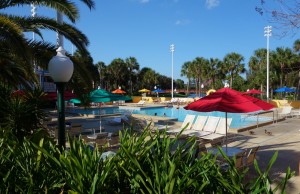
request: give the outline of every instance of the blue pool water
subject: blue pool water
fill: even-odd
[[[184,108],[168,107],[155,107],[136,109],[126,109],[126,107],[122,107],[122,110],[117,107],[102,107],[100,110],[100,108],[78,109],[73,109],[72,112],[77,113],[86,114],[90,114],[99,115],[100,111],[101,115],[106,114],[114,114],[126,112],[130,111],[134,114],[150,115],[164,116],[172,118],[176,118],[179,120],[178,121],[182,122],[187,114],[200,115],[212,116],[225,117],[225,113],[223,112],[210,112],[206,113],[193,111],[189,110],[185,110]],[[255,116],[248,116],[244,114],[234,113],[228,113],[228,118],[232,118],[231,128],[240,128],[252,125],[255,125],[257,121],[257,117]],[[259,122],[265,121],[269,121],[272,119],[265,117],[261,117],[260,115],[259,120]]]

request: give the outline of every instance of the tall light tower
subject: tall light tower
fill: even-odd
[[[266,26],[264,29],[264,36],[268,37],[267,38],[267,86],[266,90],[267,96],[267,102],[269,102],[269,39],[272,34],[272,26]]]
[[[171,87],[171,91],[172,89],[171,93],[171,97],[173,100],[173,91],[174,93],[173,88],[173,69],[174,57],[175,45],[173,44],[170,45],[170,50],[172,54],[172,68],[171,72],[172,76],[171,74],[172,78],[171,82],[172,80]]]

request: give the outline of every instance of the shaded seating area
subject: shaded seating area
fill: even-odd
[[[222,118],[224,117],[220,118],[219,117],[219,121],[216,127],[216,128],[215,132],[205,136],[201,136],[200,138],[206,141],[210,141],[216,144],[218,142],[222,142],[224,137],[226,137],[227,131],[228,131],[232,121],[232,118],[227,118],[227,127],[226,124],[226,118]]]
[[[207,116],[203,116],[199,115],[199,117],[198,115],[195,122],[192,126],[191,129],[183,132],[182,134],[185,135],[189,135],[199,131],[203,131],[203,129],[207,120],[208,117]]]
[[[215,131],[220,119],[220,117],[210,116],[207,119],[207,120],[204,126],[203,125],[203,130],[199,130],[193,133],[189,134],[191,136],[195,136],[199,138],[203,136],[206,136],[215,132]]]

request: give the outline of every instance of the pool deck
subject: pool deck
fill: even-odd
[[[289,180],[287,187],[286,193],[293,194],[300,193],[299,158],[300,160],[300,118],[292,117],[293,118],[280,119],[275,122],[268,123],[268,125],[263,125],[255,126],[250,129],[244,130],[233,129],[230,131],[234,136],[234,141],[232,141],[227,145],[244,149],[249,149],[253,147],[260,146],[256,157],[260,168],[263,172],[267,167],[269,161],[275,152],[278,151],[278,157],[271,170],[270,173],[272,180],[276,181],[280,176],[280,178],[284,177],[286,169],[290,167],[292,171],[296,172],[295,176]],[[69,121],[73,123],[82,123],[84,130],[88,131],[94,128],[99,128],[99,119],[91,116],[79,116],[66,114],[66,121]],[[102,119],[102,129],[108,132],[116,132],[122,129],[123,125],[111,125],[106,120],[115,115],[110,115],[111,116]],[[156,122],[167,123],[171,126],[176,128],[181,126],[181,122],[167,120],[169,118],[150,116]],[[265,130],[272,133],[271,135],[266,134]],[[250,168],[250,172],[254,172],[254,168]],[[253,131],[253,135],[249,133],[249,130]],[[135,117],[141,117],[138,115],[132,115]],[[270,117],[273,117],[270,112]]]

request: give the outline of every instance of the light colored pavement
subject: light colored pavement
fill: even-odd
[[[286,193],[292,194],[296,194],[300,193],[300,181],[299,170],[300,148],[300,119],[293,117],[295,118],[288,118],[283,121],[251,130],[255,134],[250,135],[249,131],[238,133],[236,141],[234,141],[227,146],[235,146],[241,148],[248,149],[253,147],[260,146],[259,150],[256,157],[260,168],[263,172],[267,167],[268,163],[275,152],[278,151],[278,157],[276,161],[273,166],[270,174],[272,179],[275,181],[280,177],[283,178],[288,167],[290,167],[292,171],[296,172],[295,176],[289,180]],[[270,133],[265,134],[265,130]]]
[[[227,145],[249,150],[252,147],[260,146],[259,150],[256,157],[260,168],[263,172],[267,167],[268,163],[275,152],[278,151],[278,157],[272,168],[270,174],[272,179],[275,181],[280,177],[284,177],[287,168],[290,167],[292,171],[296,172],[295,176],[289,180],[286,193],[293,194],[300,194],[300,188],[299,164],[300,154],[300,119],[295,117],[272,124],[256,128],[250,130],[254,132],[254,134],[250,135],[249,131],[240,132],[235,135],[233,141]],[[72,116],[67,116],[65,120],[75,123],[82,123],[84,129],[88,131],[93,128],[99,129],[99,118]],[[116,132],[124,127],[121,125],[111,125],[107,122],[108,118],[102,118],[102,127],[108,132]],[[182,123],[172,121],[167,123],[171,126],[178,127]],[[151,117],[156,121],[164,119],[160,117]],[[265,131],[272,133],[271,135],[266,134]],[[254,169],[250,170],[254,172]]]

